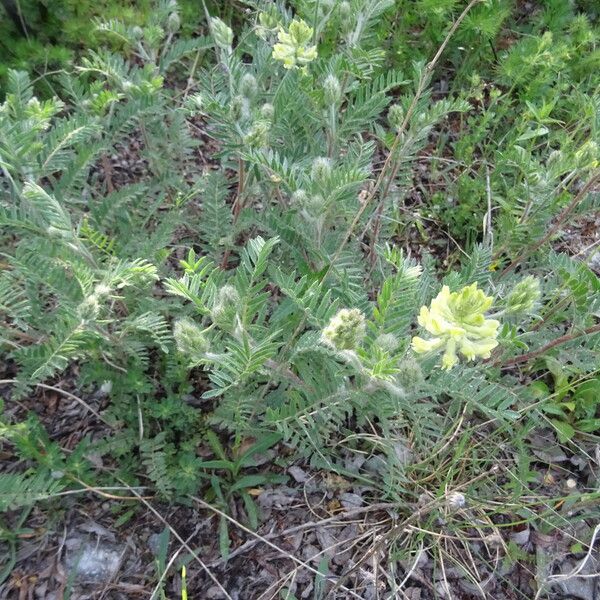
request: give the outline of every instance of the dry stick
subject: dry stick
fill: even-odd
[[[169,570],[181,552],[185,548],[182,544],[175,553],[174,552],[170,560],[165,566],[164,570],[161,575],[157,582],[151,595],[149,600],[154,600],[158,592],[160,591],[162,582],[166,579],[167,574]],[[193,532],[190,534],[186,540],[186,544],[189,544],[199,531],[202,525],[197,525]]]
[[[143,497],[136,492],[132,487],[131,490],[134,494],[171,532],[180,544],[180,545],[186,549],[199,564],[228,600],[233,600],[229,594],[204,562],[200,558],[196,552],[191,548],[187,541],[182,538],[174,527],[170,525],[166,519]],[[121,479],[117,477],[121,483],[126,484]]]
[[[236,195],[232,207],[232,224],[235,226],[242,208],[242,195],[244,190],[245,168],[245,163],[240,157],[238,160],[238,183]],[[220,269],[225,270],[227,267],[228,260],[231,252],[229,248],[225,250]]]
[[[243,531],[251,535],[299,565],[315,574],[321,576],[322,574],[316,569],[263,537],[237,521],[222,511],[199,498],[194,496],[189,496],[197,503],[221,517],[232,523]],[[340,585],[343,590],[351,595],[352,597],[360,599],[361,597],[351,590]]]
[[[568,206],[563,209],[554,224],[542,239],[535,243],[532,247],[528,249],[522,254],[516,258],[501,272],[500,277],[502,277],[512,270],[552,238],[560,228],[576,207],[584,198],[595,184],[600,180],[600,170],[594,174],[572,200]]]
[[[36,383],[35,386],[61,394],[77,402],[83,406],[101,421],[112,429],[114,429],[114,425],[102,417],[99,413],[83,400],[71,393],[60,388],[45,384],[40,383]],[[0,380],[0,385],[21,383],[17,380],[13,379],[7,379],[3,380]]]
[[[578,333],[566,334],[548,343],[539,349],[512,358],[505,361],[495,361],[494,366],[504,367],[522,363],[538,356],[544,353],[548,350],[556,346],[593,333],[600,332],[600,324],[596,324]]]
[[[326,524],[339,521],[342,523],[342,519],[346,519],[358,516],[359,514],[381,510],[388,510],[399,507],[397,503],[379,503],[368,506],[347,510],[342,513],[324,519],[320,521],[312,521],[288,528],[282,531],[269,533],[248,541],[230,553],[227,560],[231,560],[235,557],[248,551],[257,545],[265,541],[294,534],[304,530],[323,526]],[[222,558],[209,564],[208,567],[216,567],[227,561]]]
[[[341,575],[331,592],[334,592],[342,587],[342,583],[348,579],[352,573],[359,569],[379,548],[382,541],[385,545],[386,541],[400,535],[408,530],[408,526],[436,507],[444,503],[446,498],[440,497],[434,498],[422,506],[418,508],[402,521],[395,524],[390,529],[381,539],[378,543],[373,545],[366,554],[347,571]],[[465,488],[499,470],[494,468],[491,470],[480,474],[474,477],[469,481],[458,485],[453,488],[453,491],[458,491]]]
[[[427,65],[420,77],[415,94],[407,112],[374,185],[372,190],[362,204],[331,261],[329,267],[330,268],[336,263],[369,204],[373,201],[383,182],[386,173],[394,157],[395,153],[423,92],[429,76],[435,67],[451,38],[460,24],[474,5],[484,0],[471,0],[467,6],[453,24],[434,57]],[[399,167],[399,162],[394,167],[390,181],[394,177]],[[381,202],[384,202],[385,196],[383,196]],[[385,189],[389,189],[390,182]]]

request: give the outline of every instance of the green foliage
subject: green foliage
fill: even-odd
[[[210,20],[211,37],[186,38],[175,31],[176,4],[160,4],[139,29],[126,19],[99,23],[99,44],[61,77],[56,97],[39,100],[26,73],[8,71],[6,97],[0,108],[0,266],[0,352],[16,369],[18,381],[8,401],[30,398],[39,382],[76,380],[81,393],[107,395],[101,414],[109,426],[101,440],[83,442],[72,456],[65,455],[33,416],[21,421],[7,412],[1,435],[31,470],[0,483],[21,490],[27,504],[69,486],[116,480],[150,486],[161,499],[180,500],[201,494],[225,512],[240,498],[248,525],[256,527],[260,518],[253,497],[263,486],[284,481],[278,467],[259,462],[260,455],[287,447],[292,457],[361,481],[373,495],[401,502],[481,480],[475,469],[488,469],[505,444],[527,444],[525,429],[548,426],[559,442],[570,443],[597,432],[599,277],[581,258],[549,248],[566,220],[597,210],[598,88],[594,78],[596,27],[588,18],[552,3],[501,50],[515,16],[513,3],[501,0],[482,3],[471,11],[450,42],[443,62],[429,63],[463,6],[460,2],[351,1],[349,5],[296,1],[292,9],[260,3],[234,32],[225,21]],[[278,25],[288,31],[293,19],[304,18],[303,46],[314,40],[318,55],[305,47],[299,64],[272,57]],[[346,474],[341,450],[383,460],[376,472]],[[476,487],[483,503],[501,492],[517,499],[529,491],[512,482]],[[85,457],[91,445],[95,456],[114,459],[114,474],[98,473]],[[469,446],[469,437],[483,421],[494,446]],[[409,440],[415,463],[405,465],[397,454],[398,440]],[[230,543],[227,519],[220,518],[220,549],[226,558]],[[528,458],[502,457],[513,468],[527,471]],[[441,88],[449,64],[458,70],[452,86]],[[418,325],[429,333],[420,346],[412,340]],[[439,364],[441,346],[452,360]],[[131,170],[131,153],[142,171]]]

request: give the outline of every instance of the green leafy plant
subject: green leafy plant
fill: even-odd
[[[569,13],[543,13],[538,29],[492,60],[510,10],[509,2],[416,2],[432,12],[416,61],[400,60],[415,44],[404,35],[404,54],[380,43],[402,29],[390,0],[350,3],[294,2],[292,8],[260,2],[239,29],[206,9],[207,38],[178,37],[176,4],[163,5],[141,29],[115,20],[98,25],[103,37],[119,43],[91,51],[60,82],[60,99],[38,100],[25,73],[11,70],[0,114],[1,236],[0,310],[2,351],[13,366],[13,398],[25,399],[41,386],[75,381],[84,392],[102,392],[103,407],[90,413],[108,426],[102,438],[84,442],[68,457],[32,415],[24,421],[7,414],[1,436],[29,470],[12,481],[17,488],[42,495],[54,472],[61,489],[115,480],[148,485],[161,501],[207,499],[218,510],[221,554],[228,557],[232,516],[242,502],[245,522],[255,529],[261,519],[252,496],[264,485],[284,482],[280,466],[258,465],[258,456],[269,450],[282,456],[359,481],[369,499],[393,501],[400,519],[423,519],[403,547],[400,525],[382,537],[391,562],[438,543],[430,533],[442,522],[472,551],[464,507],[472,496],[482,516],[481,536],[499,520],[557,522],[532,502],[534,479],[527,431],[548,425],[560,444],[596,434],[599,278],[582,260],[550,246],[566,223],[598,207],[597,85],[572,50],[594,47],[594,25]],[[438,93],[444,59],[471,72],[467,87]],[[145,168],[134,178],[121,178],[112,158],[126,147],[138,154]],[[114,461],[114,468],[99,473],[85,457],[92,445],[95,457]],[[545,26],[572,32],[554,52]],[[367,456],[375,468],[349,470],[347,455]],[[555,100],[563,68],[569,70],[568,100]],[[459,43],[488,42],[463,61]],[[440,235],[460,247],[440,261]],[[314,587],[324,591],[329,564],[320,564]],[[424,13],[410,13],[406,24],[423,23]],[[430,179],[420,174],[424,158],[431,160]],[[415,189],[426,190],[425,200],[415,199]]]

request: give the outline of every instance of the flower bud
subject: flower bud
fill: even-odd
[[[382,350],[389,352],[393,352],[397,349],[399,345],[399,341],[397,337],[393,334],[389,333],[385,334],[385,333],[378,336],[375,342]]]
[[[390,125],[396,129],[398,129],[402,126],[404,119],[404,110],[402,106],[398,104],[394,104],[389,108],[388,115],[388,121]]]
[[[134,26],[131,31],[132,37],[137,40],[139,40],[143,38],[144,34],[143,29],[139,26]]]
[[[256,121],[244,137],[244,143],[255,148],[265,148],[268,144],[268,136],[270,128],[270,123],[266,121]]]
[[[223,50],[227,50],[230,51],[233,41],[233,30],[225,24],[219,17],[212,17],[210,20],[210,28],[216,45]]]
[[[330,159],[323,157],[318,157],[314,159],[311,170],[311,177],[314,182],[322,184],[326,182],[329,178],[331,176],[332,168]]]
[[[506,299],[506,312],[514,314],[517,313],[526,313],[532,310],[537,303],[541,295],[539,280],[533,276],[529,276],[517,283]]]
[[[398,367],[398,371],[396,374],[396,380],[399,386],[403,388],[406,392],[413,392],[419,389],[424,380],[423,374],[420,366],[414,359],[408,358],[400,363]]]
[[[204,355],[210,348],[210,344],[201,328],[192,320],[188,318],[180,318],[174,322],[173,334],[178,351],[189,359],[190,363],[196,363],[200,361]]]
[[[322,331],[322,340],[328,345],[337,350],[354,350],[360,344],[364,337],[366,329],[365,317],[359,309],[341,309],[330,321],[326,328]]]
[[[167,20],[167,30],[171,33],[176,33],[179,29],[181,24],[179,15],[175,12],[172,12],[169,16]]]
[[[267,121],[272,122],[274,118],[274,107],[271,103],[266,103],[261,106],[260,113],[262,118]]]
[[[342,20],[347,19],[351,16],[352,12],[352,9],[350,4],[348,1],[344,0],[339,4],[338,9],[340,17]]]
[[[344,33],[348,32],[352,29],[353,25],[353,11],[350,2],[344,0],[339,4],[338,8],[340,20],[341,28]]]
[[[248,99],[243,96],[238,95],[232,98],[230,105],[230,114],[232,119],[237,121],[241,119],[244,120],[248,118],[250,114]]]
[[[329,105],[336,105],[340,101],[341,97],[341,88],[340,83],[338,79],[335,75],[331,74],[326,77],[324,82],[323,87],[325,102]]]
[[[95,319],[98,315],[100,308],[98,297],[94,294],[93,294],[86,297],[78,306],[77,311],[82,320],[91,320]]]
[[[295,191],[292,195],[290,200],[292,205],[297,205],[303,207],[307,205],[309,197],[306,191],[301,189]]]
[[[277,17],[273,14],[265,12],[261,12],[258,16],[258,23],[256,27],[256,33],[261,39],[266,40],[271,34],[275,33],[277,29],[278,23]]]
[[[241,95],[251,100],[257,93],[258,89],[258,85],[255,77],[250,73],[246,73],[242,78],[240,84],[240,91]]]
[[[234,286],[227,284],[219,289],[217,295],[210,313],[212,321],[219,326],[225,329],[230,329],[235,319],[240,301],[239,294]]]
[[[94,291],[94,295],[95,295],[99,298],[104,298],[110,295],[111,291],[111,287],[103,283],[100,283],[95,286]]]

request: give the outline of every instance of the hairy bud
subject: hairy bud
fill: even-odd
[[[180,318],[174,322],[173,334],[178,351],[189,358],[190,363],[198,363],[210,348],[210,343],[201,328],[192,320],[188,318]]]
[[[270,123],[266,121],[256,121],[244,137],[244,143],[251,147],[260,148],[266,147],[268,144],[268,136],[270,128]]]
[[[212,17],[210,20],[210,26],[214,41],[217,46],[223,50],[230,51],[233,41],[233,32],[231,28],[226,25],[226,23],[217,17]]]
[[[389,333],[385,334],[385,333],[378,336],[375,342],[382,350],[389,352],[393,352],[397,349],[399,345],[399,341],[397,337],[393,334]]]
[[[520,313],[526,313],[531,311],[537,303],[541,295],[539,280],[533,276],[529,276],[517,283],[506,299],[506,312],[511,314]]]
[[[366,328],[365,318],[362,312],[357,309],[341,309],[330,321],[326,328],[322,331],[322,339],[328,345],[337,350],[352,350],[356,349],[363,339],[365,334]]]
[[[134,26],[131,31],[131,33],[134,39],[139,40],[143,39],[144,33],[143,29],[139,26]]]
[[[326,182],[329,178],[331,176],[332,168],[330,159],[323,157],[318,157],[314,159],[311,170],[311,178],[317,183],[321,184]]]
[[[275,110],[273,105],[269,103],[266,103],[261,106],[260,111],[261,117],[265,120],[269,122],[273,122]]]
[[[418,390],[424,380],[423,373],[420,366],[414,359],[408,358],[400,363],[396,375],[396,380],[399,386],[400,386],[407,392],[412,392]]]
[[[103,283],[100,283],[95,286],[94,290],[94,294],[99,298],[104,298],[110,295],[111,291],[111,287]]]
[[[338,79],[335,75],[331,74],[326,77],[324,82],[323,87],[325,102],[329,105],[335,105],[340,101],[341,97],[341,88],[340,83]]]
[[[303,207],[307,205],[309,197],[306,191],[301,189],[295,191],[292,195],[290,200],[292,205],[295,205]]]
[[[179,15],[175,12],[172,12],[169,16],[167,20],[167,30],[171,33],[175,33],[179,30],[181,23]]]
[[[235,120],[246,119],[250,116],[249,102],[247,98],[243,96],[238,95],[231,99],[230,108],[229,106],[231,118]]]
[[[350,31],[353,25],[353,11],[350,2],[344,0],[339,4],[338,8],[340,20],[341,27],[342,31],[346,33]]]
[[[77,311],[81,319],[86,320],[92,320],[97,317],[100,310],[100,306],[98,298],[95,294],[93,294],[86,297],[78,306]]]
[[[255,77],[250,73],[246,73],[242,78],[240,84],[240,93],[245,97],[251,99],[257,94],[258,89],[258,85]]]
[[[219,289],[210,314],[213,322],[224,329],[230,329],[234,322],[240,300],[239,294],[234,286],[227,284]]]
[[[452,492],[446,495],[446,505],[447,509],[451,512],[455,512],[465,507],[466,505],[466,498],[462,493],[458,492]]]
[[[396,129],[398,129],[401,127],[404,120],[404,110],[402,106],[398,104],[394,104],[389,108],[388,115],[388,121],[390,125]]]

